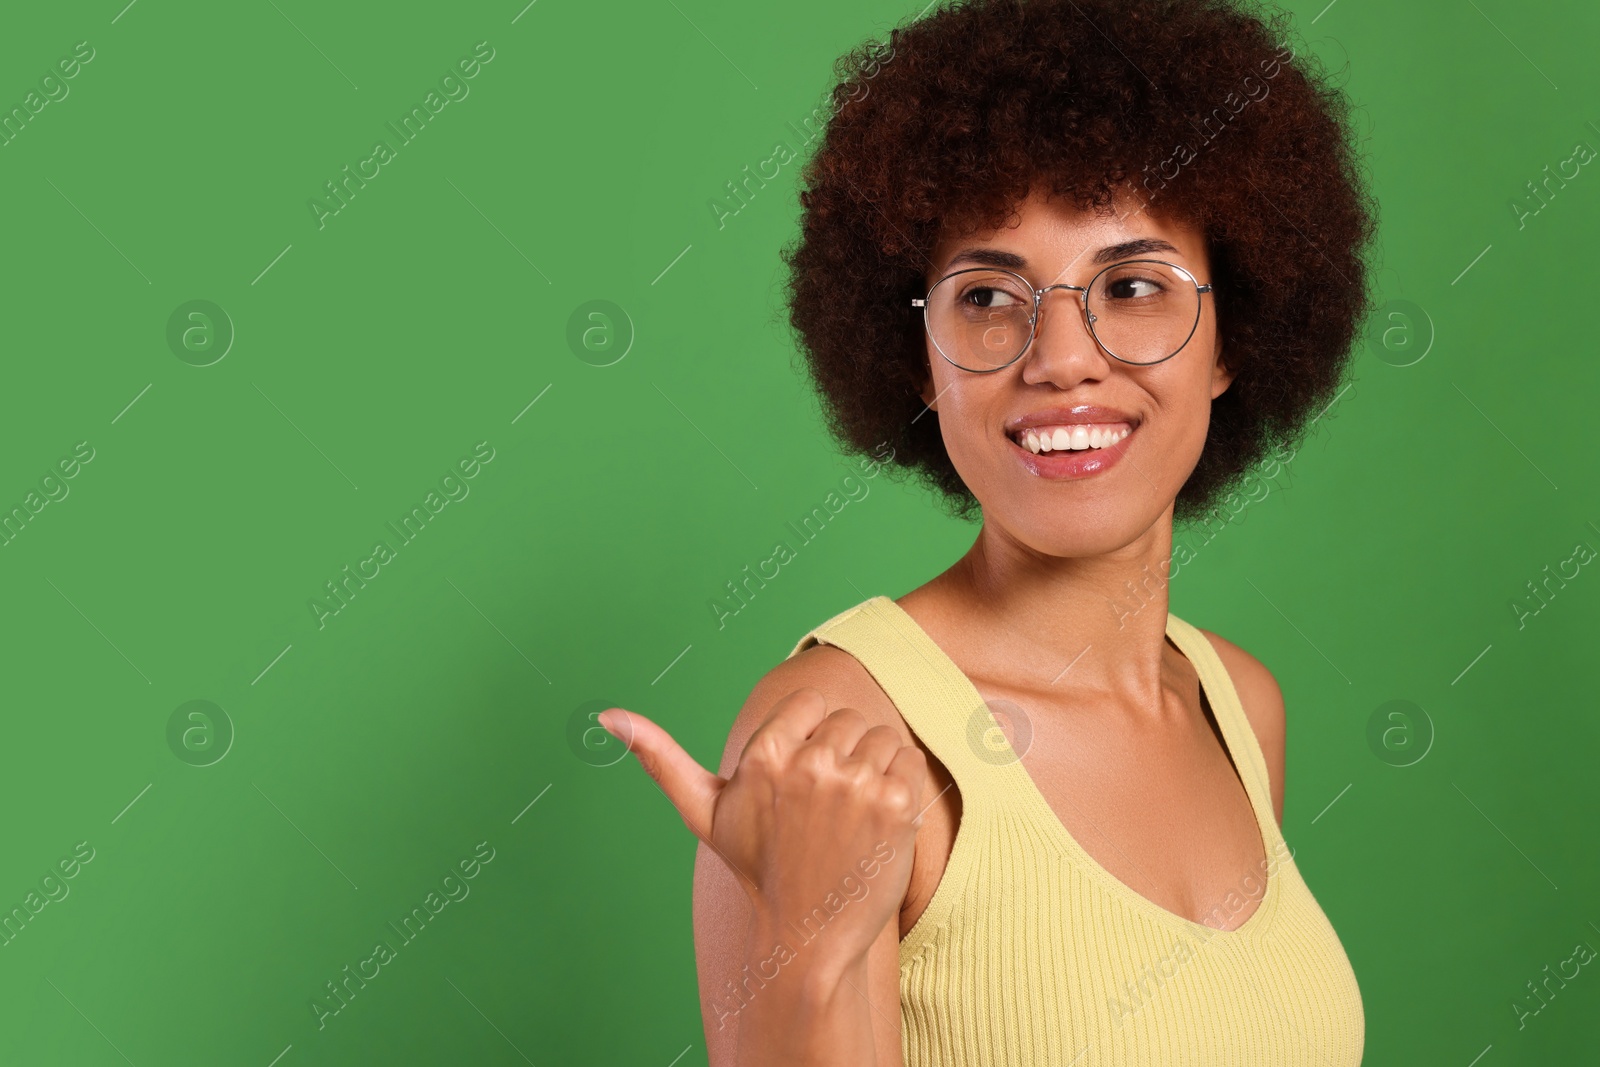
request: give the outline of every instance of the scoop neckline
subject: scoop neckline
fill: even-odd
[[[1022,786],[1022,793],[1035,815],[1042,819],[1080,869],[1113,897],[1134,910],[1198,936],[1202,942],[1217,938],[1237,940],[1254,934],[1268,921],[1281,893],[1281,864],[1272,864],[1273,841],[1260,798],[1234,756],[1239,746],[1232,714],[1217,714],[1216,681],[1210,660],[1193,655],[1173,622],[1184,623],[1169,610],[1164,633],[1196,670],[1203,695],[1209,703],[1222,734],[1223,747],[1251,806],[1263,852],[1266,883],[1255,908],[1242,925],[1232,929],[1216,928],[1176,913],[1142,895],[1109,871],[1077,841],[1052,808],[1003,731],[1004,753],[1012,757],[992,769],[1014,776]],[[937,657],[939,666],[968,691],[973,707],[988,705],[972,681],[914,617],[889,596],[880,594],[875,600],[883,601],[902,625],[916,632]],[[956,846],[961,845],[965,816],[955,835],[946,870],[953,864]],[[930,911],[946,881],[943,875],[923,917]],[[904,940],[908,940],[922,924],[921,917]],[[1218,658],[1217,665],[1226,673]]]

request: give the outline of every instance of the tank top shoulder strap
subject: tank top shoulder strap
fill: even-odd
[[[809,631],[791,650],[790,657],[818,643],[833,645],[853,656],[882,688],[915,735],[950,772],[969,809],[993,788],[994,759],[985,760],[986,748],[1005,741],[990,734],[997,726],[973,684],[929,637],[890,597],[879,595],[848,609]]]
[[[1212,643],[1200,629],[1169,612],[1167,634],[1195,667],[1205,694],[1226,740],[1228,751],[1266,829],[1275,836],[1278,829],[1272,805],[1267,764],[1253,726],[1246,715],[1231,676]]]
[[[789,658],[819,642],[838,647],[860,662],[893,703],[911,730],[948,770],[962,794],[964,811],[969,816],[1011,809],[1052,825],[1057,822],[986,703],[970,680],[914,619],[889,597],[879,595],[847,609],[809,631],[790,649]],[[1201,630],[1169,612],[1166,633],[1194,667],[1263,831],[1270,840],[1279,833],[1272,805],[1265,758],[1225,665]],[[1024,711],[1021,722],[1010,725],[1029,731]]]

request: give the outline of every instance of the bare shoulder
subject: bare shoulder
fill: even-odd
[[[765,721],[778,701],[798,689],[814,688],[826,698],[828,712],[847,707],[859,711],[871,726],[888,725],[900,732],[904,743],[910,743],[911,733],[893,703],[862,664],[854,657],[838,647],[818,643],[778,663],[756,682],[731,726],[718,774],[726,778],[732,773],[751,736]]]
[[[1230,675],[1246,716],[1250,722],[1268,765],[1270,790],[1277,819],[1282,824],[1285,762],[1286,711],[1280,686],[1268,668],[1243,648],[1213,632],[1201,629],[1216,651]]]

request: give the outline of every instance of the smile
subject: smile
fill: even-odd
[[[1135,426],[1124,422],[1111,423],[1050,425],[1023,428],[1006,435],[1012,453],[1031,475],[1051,480],[1071,480],[1091,477],[1109,470],[1129,449]]]
[[[1097,450],[1116,444],[1132,433],[1133,428],[1126,423],[1108,423],[1104,424],[1083,424],[1034,427],[1017,431],[1010,435],[1014,442],[1035,454],[1056,451],[1074,451]]]

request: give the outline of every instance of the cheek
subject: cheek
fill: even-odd
[[[972,418],[972,396],[975,383],[962,377],[964,373],[951,366],[935,351],[930,355],[928,376],[924,391],[923,400],[930,410],[920,412],[918,417],[921,422],[936,417],[949,448],[957,447],[951,443],[964,432],[962,426]]]
[[[1004,408],[1002,383],[976,378],[958,378],[936,375],[938,386],[943,391],[939,398],[939,429],[946,453],[955,468],[975,494],[983,495],[1000,466],[1008,461],[997,428]]]
[[[1197,462],[1206,444],[1213,402],[1213,378],[1209,364],[1197,361],[1174,371],[1180,371],[1161,381],[1157,395],[1158,411],[1156,417],[1163,425],[1160,432],[1161,446],[1155,453],[1162,461],[1182,468],[1181,474],[1185,479]]]

